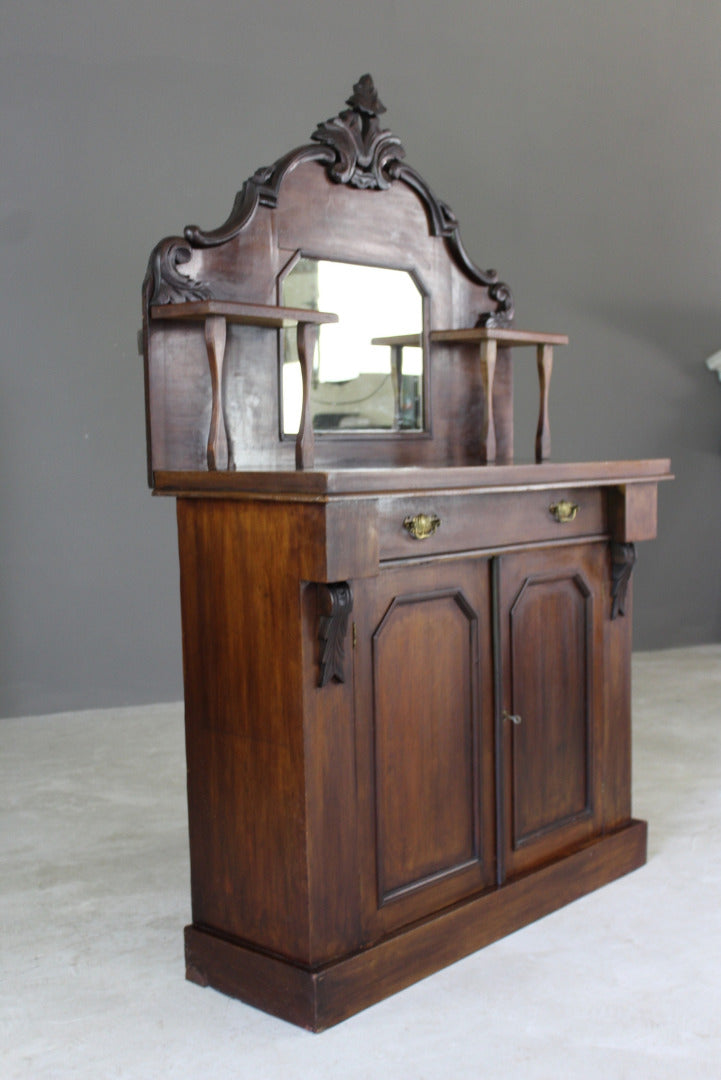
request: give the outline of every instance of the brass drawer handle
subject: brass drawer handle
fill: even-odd
[[[441,525],[441,519],[436,515],[418,514],[414,516],[409,516],[404,519],[403,526],[412,537],[418,540],[423,540],[434,534]]]
[[[579,509],[579,505],[568,501],[562,500],[557,503],[550,506],[549,511],[560,524],[571,522],[575,519]]]

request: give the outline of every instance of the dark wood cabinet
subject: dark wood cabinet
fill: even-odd
[[[642,864],[647,828],[631,816],[631,582],[636,543],[655,536],[657,485],[670,475],[669,461],[550,462],[549,391],[553,351],[566,337],[515,330],[510,288],[469,260],[455,218],[405,159],[398,139],[380,126],[381,104],[369,77],[362,78],[339,116],[319,126],[311,141],[247,180],[225,225],[162,240],[152,254],[143,293],[149,476],[154,493],[177,498],[185,696],[193,924],[186,929],[187,976],[317,1031]],[[534,463],[514,462],[512,365],[534,349],[540,396]],[[334,345],[334,295],[343,313],[336,326],[351,333]]]

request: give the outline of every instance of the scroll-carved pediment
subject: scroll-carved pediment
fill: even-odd
[[[502,282],[495,270],[482,270],[469,258],[460,238],[457,218],[447,204],[437,198],[421,175],[405,161],[405,151],[399,138],[381,125],[379,118],[386,110],[378,95],[371,76],[367,74],[359,79],[346,103],[350,107],[318,125],[311,137],[311,142],[284,155],[274,165],[256,170],[237,194],[229,217],[219,228],[205,231],[194,225],[186,226],[183,237],[172,237],[161,242],[152,254],[148,273],[150,305],[212,298],[212,283],[195,280],[179,268],[191,259],[193,250],[217,247],[234,239],[249,225],[261,207],[272,209],[276,207],[281,186],[286,176],[301,164],[314,163],[324,167],[331,182],[359,189],[383,191],[398,183],[406,185],[416,194],[425,209],[430,235],[443,238],[450,255],[460,270],[474,283],[487,289],[489,298],[496,306],[494,311],[484,311],[479,317],[479,325],[509,326],[513,318],[513,302],[509,286]]]

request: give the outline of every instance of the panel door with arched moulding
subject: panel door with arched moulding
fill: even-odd
[[[368,934],[383,934],[492,885],[495,875],[491,611],[489,561],[469,559],[430,567],[406,567],[387,570],[365,584],[355,609],[358,793],[361,873],[364,919]]]
[[[607,550],[604,544],[587,544],[501,557],[499,565],[500,652],[502,657],[502,689],[499,715],[502,788],[499,794],[499,833],[503,876],[510,877],[593,838],[601,832],[603,725],[603,625],[604,583],[608,577]]]

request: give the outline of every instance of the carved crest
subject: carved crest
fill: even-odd
[[[404,161],[405,151],[398,137],[380,125],[379,116],[386,111],[370,75],[366,74],[359,79],[346,103],[350,107],[318,125],[311,137],[312,142],[287,153],[271,166],[258,169],[237,194],[229,218],[218,229],[205,231],[194,225],[187,226],[182,237],[173,237],[161,242],[151,256],[148,289],[151,304],[162,304],[212,298],[212,290],[207,283],[194,280],[179,268],[191,258],[192,250],[218,246],[236,237],[253,217],[260,206],[275,208],[284,176],[301,163],[314,162],[324,167],[333,182],[361,189],[383,191],[396,182],[403,182],[416,193],[425,209],[430,235],[442,237],[456,264],[473,282],[488,289],[489,298],[496,303],[496,310],[479,315],[478,325],[508,327],[513,321],[514,309],[511,291],[494,270],[482,270],[469,258],[460,238],[458,221],[451,209],[435,195],[420,174]]]
[[[387,110],[379,98],[370,75],[366,74],[354,85],[353,93],[346,101],[350,108],[319,125],[311,137],[314,141],[330,146],[338,158],[328,171],[334,181],[365,189],[384,189],[390,187],[391,179],[386,172],[390,163],[401,159],[406,155],[399,139],[388,130],[381,127],[377,116]]]

